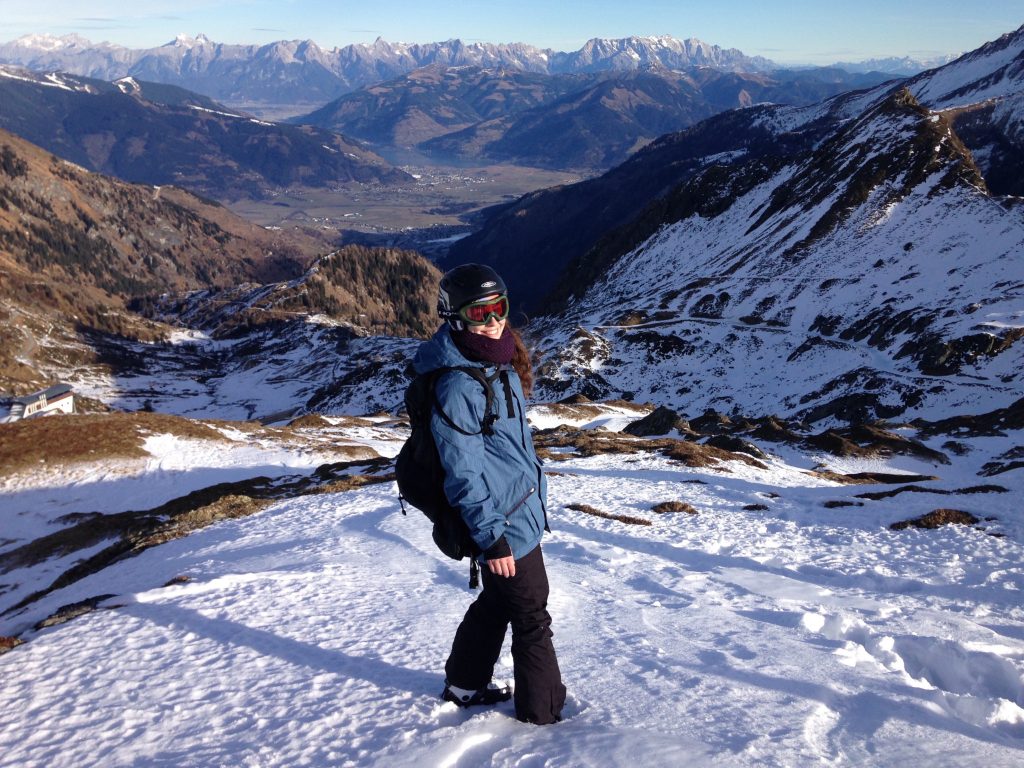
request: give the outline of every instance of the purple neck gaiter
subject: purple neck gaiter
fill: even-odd
[[[459,350],[468,360],[496,364],[506,364],[511,363],[515,350],[515,342],[513,336],[506,327],[500,339],[493,339],[484,335],[473,333],[465,329],[460,331],[452,330],[450,335]]]

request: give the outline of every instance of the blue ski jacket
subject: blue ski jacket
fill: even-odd
[[[432,338],[421,345],[413,360],[414,369],[421,374],[444,367],[478,367],[492,377],[492,434],[462,434],[451,426],[434,410],[431,427],[445,474],[444,490],[449,501],[462,515],[476,544],[484,551],[504,535],[516,560],[535,549],[548,526],[546,515],[546,483],[525,415],[525,399],[519,378],[512,367],[470,361],[457,349],[446,323]],[[465,373],[454,371],[440,377],[436,384],[437,398],[449,419],[467,432],[478,433],[484,420],[487,398],[481,383]]]

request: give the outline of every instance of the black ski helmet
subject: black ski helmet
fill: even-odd
[[[462,330],[464,325],[458,315],[458,310],[467,304],[493,294],[507,294],[507,289],[501,276],[489,266],[480,264],[471,263],[458,266],[445,273],[439,285],[438,315],[447,321],[455,330]]]

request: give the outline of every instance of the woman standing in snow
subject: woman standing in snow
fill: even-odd
[[[446,666],[446,680],[442,698],[462,706],[499,703],[513,697],[508,687],[495,685],[491,680],[509,623],[512,627],[512,653],[515,683],[514,700],[517,719],[542,725],[559,721],[566,694],[554,649],[547,605],[549,586],[539,541],[547,527],[545,503],[546,484],[526,420],[524,402],[533,382],[529,355],[517,333],[508,325],[509,303],[503,279],[486,265],[466,264],[447,272],[440,283],[438,314],[447,322],[418,350],[413,365],[420,375],[440,368],[478,366],[490,377],[494,396],[488,399],[478,380],[458,370],[442,375],[436,382],[437,401],[447,419],[434,410],[430,423],[445,474],[444,491],[450,503],[459,511],[481,553],[483,589],[458,628]],[[490,400],[493,412],[485,413]]]

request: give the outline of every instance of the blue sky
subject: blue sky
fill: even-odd
[[[678,38],[697,37],[707,42],[786,63],[824,64],[877,57],[909,55],[918,58],[968,51],[1024,24],[1024,0],[985,0],[977,4],[961,0],[860,0],[856,2],[743,0],[714,2],[677,0],[483,0],[476,2],[440,2],[432,0],[130,0],[0,0],[0,42],[31,33],[67,34],[74,31],[96,42],[105,40],[131,47],[154,47],[179,35],[203,33],[219,43],[263,43],[284,39],[312,39],[325,48],[370,41],[379,36],[393,42],[432,42],[458,37],[465,41],[520,42],[567,51],[578,49],[588,38],[667,34]]]

